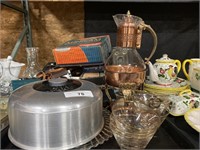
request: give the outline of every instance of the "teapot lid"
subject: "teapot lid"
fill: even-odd
[[[156,62],[174,62],[174,60],[170,58],[169,58],[167,54],[163,54],[163,55],[160,59],[156,59]]]

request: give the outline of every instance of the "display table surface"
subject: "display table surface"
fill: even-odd
[[[169,115],[165,121],[163,123],[150,142],[146,148],[149,149],[199,149],[199,133],[190,127],[185,121],[183,117],[174,117]],[[8,127],[1,132],[1,149],[20,149],[10,142],[7,132],[8,132]],[[93,149],[119,149],[119,147],[114,137],[113,137],[103,143],[104,144],[99,145],[95,148]]]
[[[171,115],[169,115],[160,127],[146,148],[149,149],[199,149],[200,147],[199,142],[200,138],[200,134],[188,125],[183,116],[175,117]],[[8,137],[8,128],[10,127],[6,127],[1,133],[1,149],[20,149],[11,143]],[[95,149],[119,149],[119,147],[114,137],[112,137],[107,141],[106,141],[102,144],[94,148]],[[109,103],[107,99],[106,100],[105,92],[103,92],[104,94],[104,107],[108,106]]]

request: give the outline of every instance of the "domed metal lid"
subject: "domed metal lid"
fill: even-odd
[[[88,107],[92,105],[92,103],[95,103],[102,100],[103,95],[101,91],[98,87],[98,86],[91,82],[83,80],[68,80],[58,79],[60,80],[40,81],[34,82],[21,87],[13,92],[10,97],[9,100],[9,107],[13,109],[17,109],[21,111],[32,113],[52,113],[65,112],[74,110]]]

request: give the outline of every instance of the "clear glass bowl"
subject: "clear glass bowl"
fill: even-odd
[[[137,93],[133,95],[127,99],[123,98],[123,97],[114,102],[112,106],[112,112],[110,116],[110,128],[112,131],[116,140],[118,143],[121,149],[144,149],[150,141],[155,133],[169,113],[170,105],[170,101],[166,98],[168,97],[159,97],[152,94],[146,93],[144,93],[140,92],[142,93]]]

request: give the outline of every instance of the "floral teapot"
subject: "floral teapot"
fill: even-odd
[[[149,71],[150,80],[158,84],[163,85],[171,85],[175,79],[176,79],[179,72],[181,68],[181,62],[178,60],[170,59],[167,54],[163,54],[163,57],[159,58],[161,59],[156,59],[156,60],[155,64],[151,65],[153,64],[149,61],[148,63],[150,72]]]

